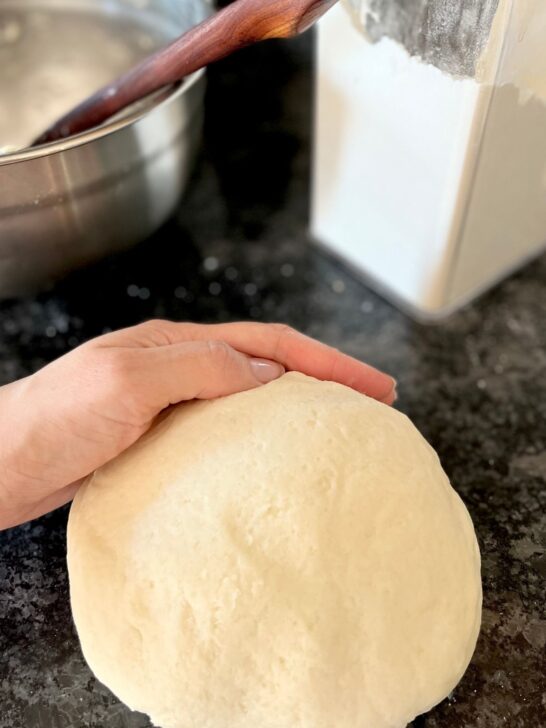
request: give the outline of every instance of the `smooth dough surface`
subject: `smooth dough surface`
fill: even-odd
[[[474,652],[481,616],[480,556],[470,516],[446,477],[433,450],[404,415],[342,386],[291,373],[265,387],[210,402],[193,403],[175,408],[130,450],[92,475],[77,495],[68,520],[68,559],[73,613],[85,658],[99,679],[130,707],[146,713],[162,728],[400,728],[444,698],[459,681]]]

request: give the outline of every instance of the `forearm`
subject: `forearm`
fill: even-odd
[[[18,381],[10,384],[0,387],[0,529],[6,528],[14,524],[15,516],[21,505],[20,500],[22,489],[21,479],[15,466],[17,447],[17,433],[19,417],[15,417],[14,404],[20,384]]]
[[[25,520],[25,512],[29,509],[30,505],[26,497],[29,490],[29,481],[33,480],[33,474],[28,473],[26,478],[22,470],[22,466],[24,459],[24,443],[27,436],[29,408],[17,409],[21,398],[21,391],[27,380],[20,380],[10,384],[0,387],[0,529],[6,528]]]
[[[0,388],[0,530],[25,522],[59,506],[71,499],[77,487],[68,486],[57,490],[51,488],[51,481],[47,479],[48,463],[37,455],[41,447],[43,424],[40,424],[40,414],[33,404],[30,378],[26,378]]]

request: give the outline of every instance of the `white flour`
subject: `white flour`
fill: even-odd
[[[386,37],[399,42],[410,54],[454,75],[471,77],[475,75],[477,62],[486,46],[491,32],[491,28],[500,0],[458,0],[454,2],[443,0],[346,0],[359,27],[365,30],[367,37],[374,43]]]

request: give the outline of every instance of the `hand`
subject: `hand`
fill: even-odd
[[[115,332],[88,342],[29,377],[0,388],[0,530],[39,516],[70,501],[87,475],[134,443],[151,425],[157,414],[170,405],[193,399],[209,399],[253,388],[279,377],[286,370],[297,370],[320,379],[340,382],[388,404],[395,400],[395,386],[392,378],[329,347],[319,343],[283,325],[251,323],[212,325],[151,321],[135,327]]]

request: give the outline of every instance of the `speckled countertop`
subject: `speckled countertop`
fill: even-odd
[[[76,274],[42,296],[0,304],[0,384],[24,376],[88,338],[149,317],[219,321],[244,318],[283,320],[393,373],[399,379],[400,408],[410,416],[439,453],[447,471],[474,518],[483,556],[484,625],[472,666],[452,697],[414,725],[429,728],[537,728],[546,724],[544,578],[546,574],[546,257],[440,326],[423,326],[410,321],[310,244],[306,236],[311,95],[309,38],[293,44],[272,44],[246,52],[214,69],[210,80],[205,151],[179,215],[147,244]],[[0,534],[0,728],[145,728],[147,719],[128,710],[92,677],[82,658],[70,617],[65,560],[66,509],[38,521]]]

